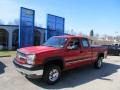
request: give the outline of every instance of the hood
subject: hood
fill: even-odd
[[[33,54],[45,52],[50,51],[59,50],[60,48],[51,47],[45,46],[34,46],[30,47],[21,48],[18,50],[27,54]]]

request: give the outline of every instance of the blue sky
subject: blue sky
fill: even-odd
[[[93,29],[95,33],[99,33],[101,35],[107,34],[108,35],[116,35],[115,32],[120,35],[120,0],[1,0],[0,3],[0,19],[1,19],[6,23],[7,23],[19,18],[20,11],[20,7],[24,7],[36,10],[35,21],[37,24],[41,24],[44,27],[46,27],[46,14],[52,14],[60,16],[65,17],[65,29],[67,30],[74,29],[77,33],[81,32],[85,34],[89,34],[90,30]]]

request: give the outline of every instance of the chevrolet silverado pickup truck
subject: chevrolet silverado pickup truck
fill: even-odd
[[[14,64],[18,72],[19,72],[24,75],[28,78],[43,78],[44,81],[48,84],[53,84],[57,82],[60,78],[61,74],[63,71],[79,67],[84,65],[93,64],[95,68],[99,68],[98,69],[102,67],[102,62],[105,57],[106,59],[107,53],[107,49],[97,46],[90,46],[89,41],[87,38],[78,36],[53,36],[44,43],[43,45],[39,46],[35,46],[23,48],[18,49],[17,52],[15,59],[13,61]]]

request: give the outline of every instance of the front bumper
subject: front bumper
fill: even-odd
[[[42,77],[43,73],[43,66],[41,65],[37,65],[35,66],[22,64],[18,63],[14,58],[13,62],[15,66],[17,71],[26,76],[30,78],[38,78]]]

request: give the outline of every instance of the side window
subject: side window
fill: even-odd
[[[84,48],[88,48],[89,46],[88,40],[86,39],[82,39],[82,45]]]
[[[79,39],[77,38],[73,38],[69,44],[69,46],[73,47],[73,49],[78,49],[80,45],[79,43]]]

